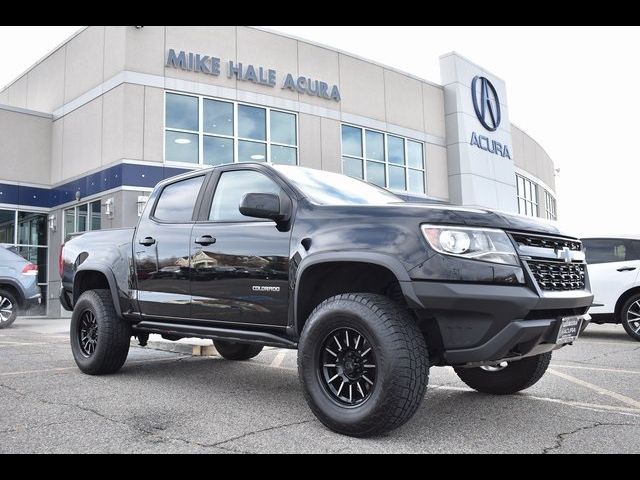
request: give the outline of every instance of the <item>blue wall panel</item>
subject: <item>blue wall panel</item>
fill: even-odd
[[[190,170],[171,167],[128,164],[119,164],[75,180],[54,188],[42,188],[0,183],[0,203],[25,207],[54,208],[60,205],[76,201],[76,192],[80,192],[81,199],[90,196],[96,195],[109,190],[123,186],[143,188],[152,188],[159,182],[164,179],[187,172]]]

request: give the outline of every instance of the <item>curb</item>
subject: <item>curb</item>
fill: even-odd
[[[151,335],[146,347],[140,347],[155,350],[183,354],[192,356],[213,357],[219,355],[212,341],[197,339],[182,339],[176,342],[165,340],[159,335]],[[138,340],[132,337],[131,346],[139,346]]]

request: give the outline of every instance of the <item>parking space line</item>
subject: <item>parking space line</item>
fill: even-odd
[[[640,402],[634,399],[618,393],[606,389],[597,385],[585,381],[564,373],[549,368],[548,372],[556,376],[578,385],[588,388],[602,395],[604,395],[617,400],[636,409],[640,410]]]
[[[23,342],[7,342],[4,341],[0,342],[0,348],[6,347],[10,347],[31,346],[36,346],[49,345],[49,343],[43,342],[33,342],[31,343],[27,342],[21,343]]]
[[[273,368],[280,368],[288,352],[288,350],[284,349],[280,349],[270,366]]]
[[[34,370],[30,370],[11,372],[6,372],[0,373],[0,377],[5,377],[25,375],[29,374],[50,373],[54,373],[74,370],[78,370],[78,366],[72,366],[70,367],[63,367],[47,369]],[[168,357],[156,359],[140,360],[130,361],[125,364],[125,366],[130,365],[146,364],[147,363],[167,361],[176,361],[176,359],[185,358],[190,358],[190,356],[181,356],[177,357]],[[210,358],[208,357],[197,357],[200,358]]]
[[[31,374],[44,373],[48,373],[61,372],[70,370],[77,369],[77,367],[61,367],[59,368],[46,369],[36,370],[29,370],[13,372],[6,372],[0,373],[0,377],[18,376],[22,375]]]
[[[595,367],[579,366],[559,364],[552,364],[552,367],[559,368],[577,369],[591,371],[598,371],[615,373],[634,374],[640,374],[640,371],[636,370],[630,370],[618,369]]]
[[[631,346],[635,345],[633,341],[626,342],[618,341],[595,341],[585,340],[579,339],[576,343],[576,345],[581,344],[586,344],[607,345],[614,345]]]
[[[564,400],[556,398],[535,396],[535,395],[524,394],[522,397],[535,400],[559,404],[571,407],[600,411],[609,411],[640,418],[640,409],[634,408],[622,407],[611,405],[589,403]],[[462,392],[474,392],[474,390],[468,387],[458,387],[447,385],[442,385],[430,384],[427,389],[431,389]]]

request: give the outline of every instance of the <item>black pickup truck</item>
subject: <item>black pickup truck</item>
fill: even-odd
[[[125,362],[132,335],[144,346],[152,332],[174,341],[188,336],[212,339],[220,355],[228,360],[247,360],[259,354],[264,346],[298,349],[299,375],[309,406],[324,425],[340,433],[361,437],[375,435],[402,425],[416,412],[425,394],[430,366],[453,366],[459,377],[473,389],[490,394],[511,394],[528,388],[540,379],[549,365],[552,351],[573,342],[589,322],[588,308],[593,303],[580,240],[562,234],[550,223],[498,212],[426,203],[406,203],[390,192],[347,176],[297,167],[259,164],[233,164],[187,174],[161,182],[152,193],[137,228],[86,233],[66,243],[61,253],[62,305],[72,311],[71,347],[80,370],[93,375],[117,372]]]

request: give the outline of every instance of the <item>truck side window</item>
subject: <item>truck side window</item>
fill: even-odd
[[[172,223],[187,223],[192,221],[193,213],[197,199],[205,177],[203,176],[198,176],[174,183],[164,188],[156,205],[154,212],[153,217],[163,222]]]
[[[209,217],[209,221],[222,222],[234,222],[251,221],[250,219],[242,215],[239,210],[240,203],[244,195],[248,193],[268,193],[279,194],[280,188],[275,182],[263,174],[255,171],[244,170],[240,171],[223,172],[217,185]]]

